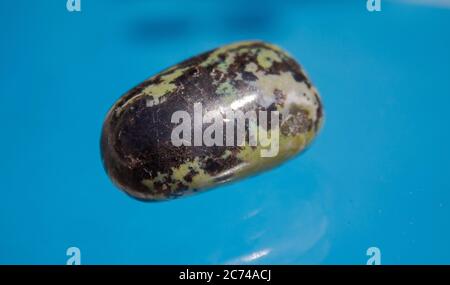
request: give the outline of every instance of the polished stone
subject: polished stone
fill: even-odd
[[[227,45],[199,55],[165,70],[141,83],[121,97],[110,110],[104,123],[101,138],[101,150],[103,162],[108,175],[119,188],[135,198],[150,201],[166,200],[202,191],[223,183],[233,181],[271,168],[299,153],[307,147],[319,131],[323,121],[323,108],[318,92],[297,62],[289,55],[277,46],[259,41],[251,41]]]

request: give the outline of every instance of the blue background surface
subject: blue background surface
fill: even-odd
[[[82,1],[82,13],[68,13],[65,1],[0,1],[0,50],[0,181],[0,264],[66,264],[66,248],[73,246],[80,247],[82,264],[157,264],[275,263],[366,264],[366,249],[374,245],[381,250],[383,264],[450,263],[450,135],[449,131],[450,81],[450,5],[438,0],[436,5],[410,4],[404,1],[382,1],[382,12],[368,13],[365,1],[236,1]],[[325,105],[326,121],[321,133],[308,151],[274,170],[197,196],[165,203],[149,204],[131,199],[115,188],[105,174],[100,159],[99,140],[102,123],[108,109],[127,90],[153,74],[188,57],[224,44],[245,39],[262,39],[283,46],[303,65],[319,90]]]

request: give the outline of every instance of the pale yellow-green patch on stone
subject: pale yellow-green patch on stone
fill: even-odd
[[[289,109],[291,105],[297,106],[308,111],[309,116],[314,122],[316,119],[316,111],[319,105],[319,103],[314,95],[315,90],[310,88],[303,82],[298,82],[295,80],[290,72],[283,72],[279,74],[265,74],[259,71],[254,74],[259,78],[254,82],[251,83],[261,91],[261,94],[259,103],[263,106],[267,107],[276,102],[274,92],[276,89],[281,91],[286,96],[283,108],[276,108],[283,116],[287,116],[289,113]]]
[[[207,187],[213,185],[214,181],[213,177],[206,173],[200,166],[198,158],[193,161],[189,161],[184,163],[177,168],[173,167],[172,169],[173,173],[171,178],[176,181],[182,181],[187,185],[189,189],[195,189]],[[190,182],[185,181],[184,177],[190,172],[191,168],[197,172],[192,178],[192,181]],[[174,187],[177,185],[173,185]]]
[[[225,46],[217,49],[212,52],[205,61],[200,64],[201,66],[205,67],[220,61],[219,55],[223,54],[227,54],[232,50],[234,50],[238,48],[243,47],[249,46],[255,43],[255,41],[249,41],[247,42],[240,42],[228,45]]]
[[[312,141],[314,138],[316,134],[317,133],[313,130],[315,129],[312,129],[306,133],[305,133],[304,137],[305,135],[305,147],[309,145]]]
[[[158,172],[156,177],[153,179],[145,179],[140,182],[149,188],[149,189],[153,189],[154,187],[154,183],[157,182],[163,183],[166,179],[167,179],[168,175],[164,173]],[[164,186],[163,187],[164,189]]]
[[[170,180],[175,181],[175,183],[171,183],[168,189],[166,185],[167,184],[163,184],[163,190],[173,191],[177,189],[178,186],[176,182],[180,181],[181,182],[188,186],[189,190],[203,188],[211,186],[215,184],[214,178],[205,172],[200,166],[198,158],[193,161],[189,161],[184,163],[177,167],[172,167],[173,174],[170,176]],[[142,184],[146,186],[150,190],[154,189],[156,181],[162,183],[167,182],[168,174],[163,174],[158,172],[158,176],[153,179],[146,179],[142,180]],[[192,178],[191,182],[186,181],[185,177],[192,169],[197,173]],[[163,200],[167,198],[163,195],[159,195],[161,196],[155,200]]]
[[[151,96],[153,98],[152,102],[149,102],[150,105],[155,105],[161,103],[162,101],[160,98],[170,92],[174,91],[176,89],[176,85],[172,82],[183,74],[186,70],[191,67],[187,67],[185,68],[181,68],[175,69],[171,72],[165,75],[161,76],[161,82],[156,84],[152,84],[147,87],[143,90],[143,94]]]
[[[212,186],[216,184],[213,177],[208,174],[203,170],[200,170],[199,173],[194,176],[193,175],[192,181],[189,185],[189,189],[194,189],[207,188]]]
[[[257,61],[259,65],[265,69],[267,69],[271,67],[274,61],[275,62],[281,62],[282,60],[277,53],[270,49],[261,49],[258,54],[257,57]]]
[[[158,193],[151,193],[151,200],[162,201],[167,199],[166,195],[165,195],[162,193],[156,194]],[[154,183],[155,181],[151,179],[145,179],[140,182],[144,185],[150,190],[154,189]],[[150,197],[148,197],[143,193],[135,193],[136,197],[138,197],[143,199],[147,199]]]
[[[189,167],[195,166],[195,162],[187,162],[182,164],[177,168],[172,167],[173,174],[172,174],[171,178],[177,181],[184,181],[185,183],[184,177],[189,173],[190,169]]]
[[[164,180],[169,176],[165,173],[157,172],[157,175],[154,180],[156,182],[164,182]]]
[[[277,155],[273,157],[262,157],[261,154],[262,147],[258,142],[258,145],[254,147],[247,145],[237,154],[237,158],[245,162],[245,166],[234,177],[244,177],[250,174],[269,169],[279,164],[285,160],[296,155],[299,152],[306,148],[313,138],[315,133],[312,130],[306,133],[300,133],[294,136],[286,136],[280,133],[279,134],[279,151]],[[266,132],[267,136],[267,131],[260,127],[258,131],[261,132]],[[267,149],[268,147],[263,148]]]
[[[237,98],[240,91],[235,88],[230,82],[228,79],[227,81],[220,84],[219,85],[216,90],[216,93],[220,95],[221,97],[221,101],[223,106],[228,106],[234,102],[235,102]]]
[[[257,71],[258,67],[254,62],[252,62],[248,63],[245,67],[245,71],[255,73]]]
[[[131,98],[120,107],[115,107],[115,115],[119,116],[124,109],[130,104],[134,102],[144,96],[152,96],[152,100],[148,100],[147,104],[149,107],[163,103],[166,99],[164,95],[176,89],[176,85],[172,82],[185,73],[183,72],[191,67],[182,68],[178,68],[172,67],[164,71],[165,75],[161,76],[161,82],[157,84],[151,84],[147,87],[139,94]],[[150,80],[155,77],[153,77],[148,80]]]
[[[151,189],[155,188],[154,187],[154,180],[152,179],[145,179],[140,182],[148,188]]]
[[[216,90],[216,93],[223,96],[228,96],[230,95],[235,96],[237,92],[237,91],[233,85],[231,84],[229,80],[227,80],[219,85]]]
[[[232,152],[231,151],[227,149],[228,150],[224,150],[226,151],[222,154],[221,158],[225,159],[229,157],[231,154],[232,156]]]
[[[234,53],[229,53],[226,57],[226,59],[222,62],[217,65],[217,69],[223,73],[226,73],[230,65],[231,65],[234,63],[236,54]]]

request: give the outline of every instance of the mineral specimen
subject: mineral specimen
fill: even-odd
[[[109,176],[118,187],[135,198],[150,201],[161,201],[194,193],[271,168],[299,153],[307,147],[319,130],[323,121],[323,107],[317,91],[297,62],[279,47],[258,40],[227,45],[199,55],[173,66],[146,80],[122,96],[110,109],[104,123],[101,138],[101,152],[104,166]]]

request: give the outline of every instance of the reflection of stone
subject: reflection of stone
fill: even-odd
[[[255,224],[259,229],[247,237],[255,249],[250,252],[229,260],[224,263],[231,264],[268,264],[275,263],[279,264],[302,263],[303,261],[316,263],[321,261],[326,256],[328,249],[328,244],[324,240],[328,227],[328,220],[321,209],[313,201],[300,203],[296,207],[284,210],[283,213],[289,215],[290,219],[281,219],[278,216],[273,219],[269,218],[264,222],[260,219],[255,219]],[[280,205],[274,205],[260,210],[261,212],[272,213],[278,208],[284,208]]]

